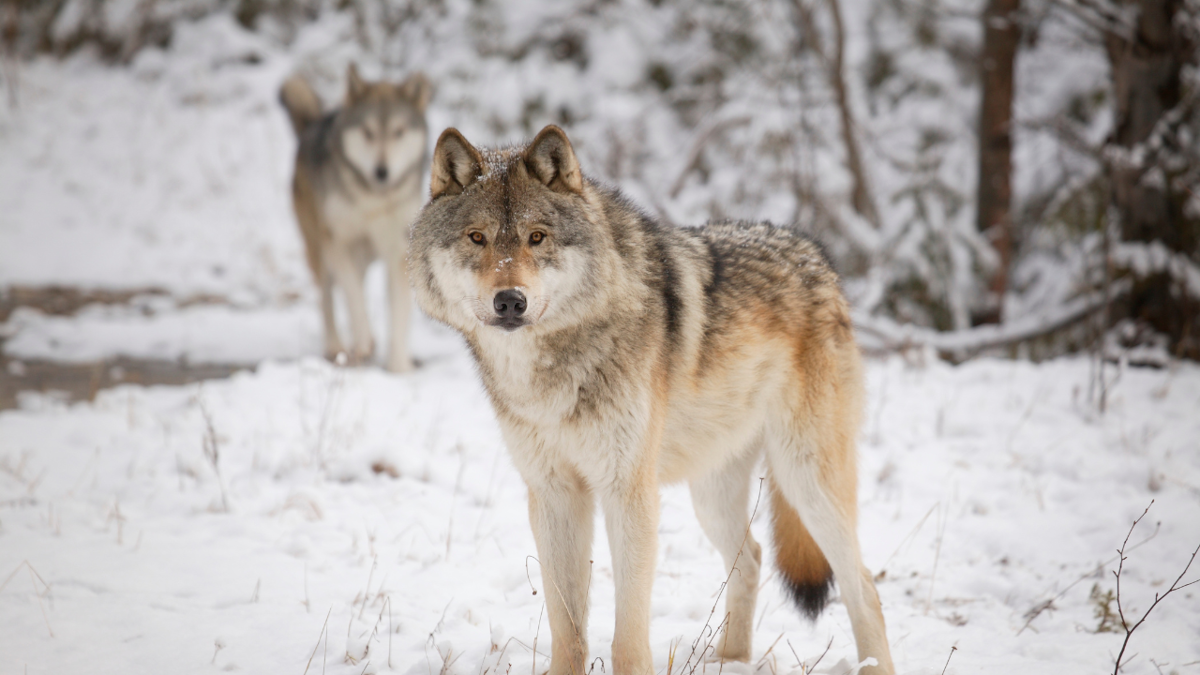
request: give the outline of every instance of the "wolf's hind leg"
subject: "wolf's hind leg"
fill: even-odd
[[[761,565],[761,547],[749,531],[748,499],[751,487],[750,475],[761,453],[756,445],[754,451],[745,453],[728,464],[690,483],[693,506],[701,526],[710,540],[722,555],[729,578],[726,588],[724,632],[715,655],[722,660],[748,661],[751,655],[753,630],[752,626]]]
[[[590,562],[594,522],[594,499],[586,485],[576,476],[561,476],[529,484],[529,513],[543,578],[543,587],[551,631],[551,666],[548,675],[583,675],[588,651],[587,632],[588,598],[591,570]]]
[[[767,455],[773,478],[786,501],[795,509],[804,525],[830,565],[852,625],[859,660],[874,657],[879,665],[861,671],[866,675],[891,675],[894,671],[879,599],[872,576],[862,563],[856,528],[856,490],[852,440],[841,440],[848,448],[823,448],[808,439],[809,434],[792,434],[768,445]],[[828,434],[827,441],[835,446],[839,441],[835,434]]]

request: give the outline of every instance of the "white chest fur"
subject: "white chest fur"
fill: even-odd
[[[369,237],[377,243],[386,243],[392,246],[406,244],[408,236],[407,228],[420,206],[419,180],[412,179],[390,190],[384,191],[365,189],[356,185],[344,191],[332,191],[323,199],[322,212],[333,239],[348,240]]]
[[[536,337],[528,332],[503,333],[486,327],[476,334],[480,354],[490,375],[488,384],[494,396],[505,410],[499,419],[515,463],[527,476],[538,475],[553,466],[570,465],[591,484],[606,482],[604,477],[624,473],[637,464],[636,458],[644,453],[650,406],[649,393],[631,383],[617,405],[581,406],[581,387],[586,386],[587,370],[555,363],[553,355],[539,350]]]

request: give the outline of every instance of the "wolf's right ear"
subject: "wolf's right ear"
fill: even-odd
[[[407,97],[420,112],[425,112],[433,93],[433,88],[431,83],[423,73],[418,72],[413,74],[400,85],[401,91],[405,97]]]
[[[556,125],[547,125],[533,140],[523,154],[524,164],[535,177],[552,190],[560,192],[581,194],[583,188],[582,176],[579,164],[571,144],[564,131]]]
[[[483,162],[482,155],[454,128],[447,128],[438,139],[434,150],[431,171],[431,200],[444,195],[455,195],[460,193],[477,179],[480,174]]]
[[[347,68],[347,101],[352,102],[361,98],[366,92],[368,86],[366,81],[360,76],[357,66],[355,62],[351,62]]]

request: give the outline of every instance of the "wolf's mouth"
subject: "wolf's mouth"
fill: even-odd
[[[531,323],[522,317],[509,317],[507,318],[496,318],[489,321],[489,325],[501,328],[508,332],[514,331]]]

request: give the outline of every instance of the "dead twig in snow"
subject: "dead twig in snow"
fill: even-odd
[[[219,467],[220,450],[218,437],[211,416],[203,399],[200,397],[198,405],[205,424],[205,429],[202,441],[203,454],[212,466],[217,479],[221,500],[221,510],[227,514],[230,510],[225,488]]]
[[[930,586],[925,613],[927,614],[931,611],[938,564],[940,557],[940,551],[942,544],[946,522],[946,517],[940,505],[937,510],[938,516],[938,529],[935,548],[935,554],[931,571]]]
[[[946,662],[940,675],[945,675],[946,670],[954,652],[957,650],[957,646],[952,646]]]
[[[806,666],[800,658],[791,644],[789,639],[787,643],[797,661],[797,666],[800,667],[801,671],[806,674],[812,672],[823,659],[832,647],[833,637],[831,636],[824,651],[820,654],[812,666]]]
[[[545,607],[545,603],[544,602],[539,612],[539,618],[538,622],[532,649],[531,670],[531,675],[536,675],[537,642],[540,634],[540,627]]]
[[[1056,595],[1044,601],[1037,603],[1024,615],[1028,620],[1017,633],[1018,636],[1027,629],[1031,628],[1031,624],[1041,613],[1057,609],[1053,603],[1062,597],[1076,585],[1080,582],[1095,575],[1121,556],[1117,555],[1102,562],[1077,578]],[[1155,530],[1147,537],[1126,551],[1128,553],[1136,550],[1156,537],[1160,530],[1160,524],[1156,524]]]
[[[1186,565],[1168,589],[1161,594],[1155,593],[1154,600],[1150,606],[1134,624],[1129,624],[1123,612],[1121,592],[1121,582],[1123,570],[1123,564],[1127,558],[1125,550],[1132,532],[1148,512],[1154,501],[1152,499],[1150,503],[1139,517],[1135,519],[1121,546],[1118,550],[1119,561],[1118,568],[1114,573],[1116,580],[1116,601],[1122,627],[1125,631],[1125,636],[1120,650],[1115,660],[1113,675],[1118,675],[1123,664],[1125,652],[1134,633],[1146,620],[1159,603],[1174,592],[1200,582],[1200,578],[1181,585],[1180,581],[1186,575],[1200,550],[1200,543],[1193,551]]]
[[[50,586],[41,576],[27,559],[24,559],[0,585],[0,593],[23,567],[28,570],[32,587],[35,595],[38,599],[39,606],[50,637],[54,639],[55,635],[49,623],[48,617],[42,599],[44,595],[48,594],[50,590]],[[39,581],[45,589],[39,593],[37,585]]]

